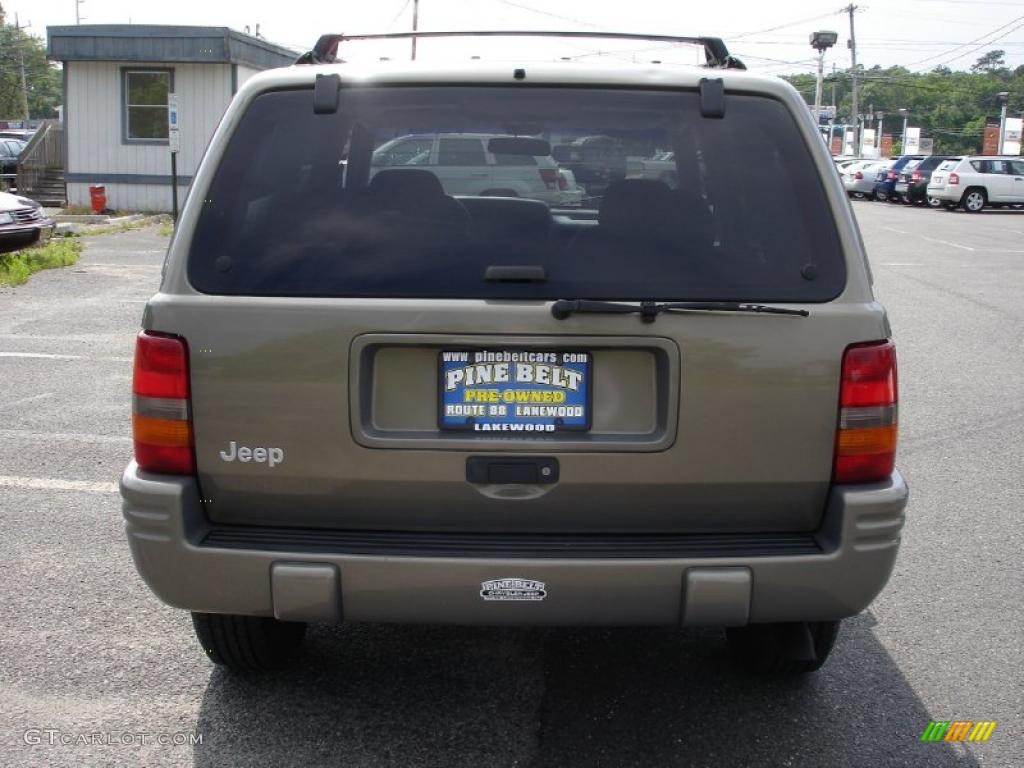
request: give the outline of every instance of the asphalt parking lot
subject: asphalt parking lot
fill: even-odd
[[[236,678],[210,665],[195,641],[187,615],[158,604],[135,574],[123,536],[116,481],[129,456],[129,391],[133,339],[145,300],[156,288],[166,241],[153,228],[89,239],[78,266],[38,274],[24,287],[0,290],[0,552],[4,615],[0,627],[0,765],[393,766],[948,766],[1016,766],[1024,761],[1024,576],[1021,563],[1024,522],[1024,212],[994,211],[973,215],[857,201],[853,203],[871,256],[878,296],[889,308],[900,356],[900,466],[913,488],[903,548],[889,587],[867,612],[844,623],[836,651],[822,672],[798,683],[748,678],[732,669],[720,632],[659,629],[502,629],[372,625],[312,628],[303,653],[291,669],[257,678]],[[998,720],[988,743],[920,743],[920,735],[932,720]],[[172,741],[201,736],[201,744],[159,744],[161,733]]]

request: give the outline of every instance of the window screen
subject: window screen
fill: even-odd
[[[358,297],[671,300],[828,301],[845,286],[845,262],[832,211],[814,157],[786,106],[770,98],[729,93],[724,119],[703,118],[695,91],[515,86],[377,87],[342,88],[337,113],[314,115],[311,89],[268,92],[255,98],[227,144],[209,189],[192,191],[191,201],[204,199],[188,257],[190,281],[202,292],[231,294]],[[500,189],[493,189],[499,171],[486,166],[487,137],[519,137],[534,166],[501,169]],[[522,283],[486,280],[488,266],[542,266],[545,279]],[[414,150],[431,147],[436,139],[437,162],[416,165]],[[675,183],[663,181],[667,164]]]
[[[168,136],[168,96],[171,86],[171,73],[167,71],[155,71],[125,70],[124,75],[124,89],[125,103],[124,107],[125,135],[126,140],[166,140]]]

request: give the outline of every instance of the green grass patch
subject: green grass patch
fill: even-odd
[[[163,221],[159,226],[157,231],[159,235],[166,237],[171,237],[174,232],[174,223],[171,221]]]
[[[77,263],[82,247],[79,239],[59,237],[53,237],[44,244],[0,255],[0,285],[18,285],[26,282],[32,273],[42,270],[68,266]]]

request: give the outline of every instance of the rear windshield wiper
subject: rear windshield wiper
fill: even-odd
[[[809,311],[774,307],[761,304],[721,301],[663,302],[643,301],[638,304],[581,299],[568,300],[561,299],[554,302],[551,311],[555,319],[565,319],[576,313],[623,314],[639,313],[643,322],[653,322],[659,314],[670,312],[736,312],[783,315],[808,317]]]

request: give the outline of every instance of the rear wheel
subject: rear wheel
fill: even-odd
[[[197,638],[212,662],[239,671],[259,671],[281,667],[301,644],[306,630],[306,624],[280,621],[272,618],[262,617],[199,613],[193,612],[192,617]]]
[[[961,201],[961,205],[967,212],[976,213],[982,211],[987,203],[987,196],[983,189],[973,188],[966,191]]]
[[[758,624],[726,629],[726,634],[732,653],[737,662],[747,670],[755,673],[785,675],[797,675],[816,671],[824,664],[834,645],[840,625],[838,621]]]
[[[888,201],[889,197],[888,193],[884,190],[875,190],[875,199],[882,202]]]
[[[928,206],[933,209],[938,209],[942,206],[942,202],[940,199],[933,197],[928,197],[927,202]]]

